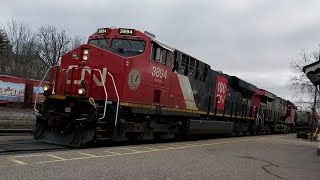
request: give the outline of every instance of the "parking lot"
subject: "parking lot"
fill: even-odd
[[[226,138],[213,139],[193,141],[173,142],[154,144],[131,145],[82,149],[60,149],[49,151],[15,153],[0,156],[0,179],[320,179],[320,158],[316,154],[317,143],[295,138],[295,134],[281,135]]]

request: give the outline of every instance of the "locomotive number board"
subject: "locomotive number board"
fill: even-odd
[[[122,35],[134,35],[134,31],[136,31],[134,29],[120,28],[119,29],[119,34]]]
[[[107,34],[108,28],[100,28],[97,30],[97,34]]]

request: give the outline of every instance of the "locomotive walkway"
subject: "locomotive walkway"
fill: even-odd
[[[76,149],[45,151],[32,153],[12,154],[1,155],[0,150],[0,179],[161,179],[165,180],[182,179],[319,179],[320,175],[320,159],[316,154],[317,143],[295,138],[295,134],[279,135],[244,137],[226,138],[192,141],[176,142],[153,144],[131,145],[82,149]]]

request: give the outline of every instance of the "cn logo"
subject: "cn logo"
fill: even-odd
[[[81,72],[81,76],[80,80],[73,80],[74,84],[76,84],[80,85],[82,80],[86,80],[85,79],[86,74],[91,75],[91,74],[93,70],[90,69],[90,67],[86,66],[84,67],[83,67]],[[102,80],[100,76],[100,72],[99,74],[98,71],[94,71],[97,72],[93,74],[93,80],[97,86],[103,86]],[[103,68],[102,75],[102,77],[105,83],[106,80],[107,72],[107,68]],[[72,65],[68,66],[68,71],[69,71],[73,68],[75,68],[79,67],[75,65]],[[68,79],[66,82],[67,84],[71,84],[71,80]],[[96,75],[98,75],[99,79],[98,79]],[[99,80],[100,78],[101,80],[101,81]]]
[[[225,102],[227,91],[228,83],[228,79],[225,78],[221,76],[217,76],[216,83],[216,94],[214,103],[218,110],[224,110]]]

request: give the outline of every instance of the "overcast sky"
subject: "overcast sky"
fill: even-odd
[[[67,29],[70,34],[88,36],[101,27],[124,27],[150,31],[156,35],[158,39],[173,47],[184,51],[211,65],[212,68],[231,75],[235,75],[259,87],[271,91],[277,95],[293,100],[292,93],[285,87],[290,74],[288,66],[289,59],[297,55],[301,49],[314,50],[320,43],[320,1],[314,0],[305,1],[301,0],[196,0],[192,1],[184,0],[112,0],[53,0],[49,1],[41,0],[2,0],[0,8],[0,23],[4,23],[12,18],[29,24],[35,28],[49,24]]]

